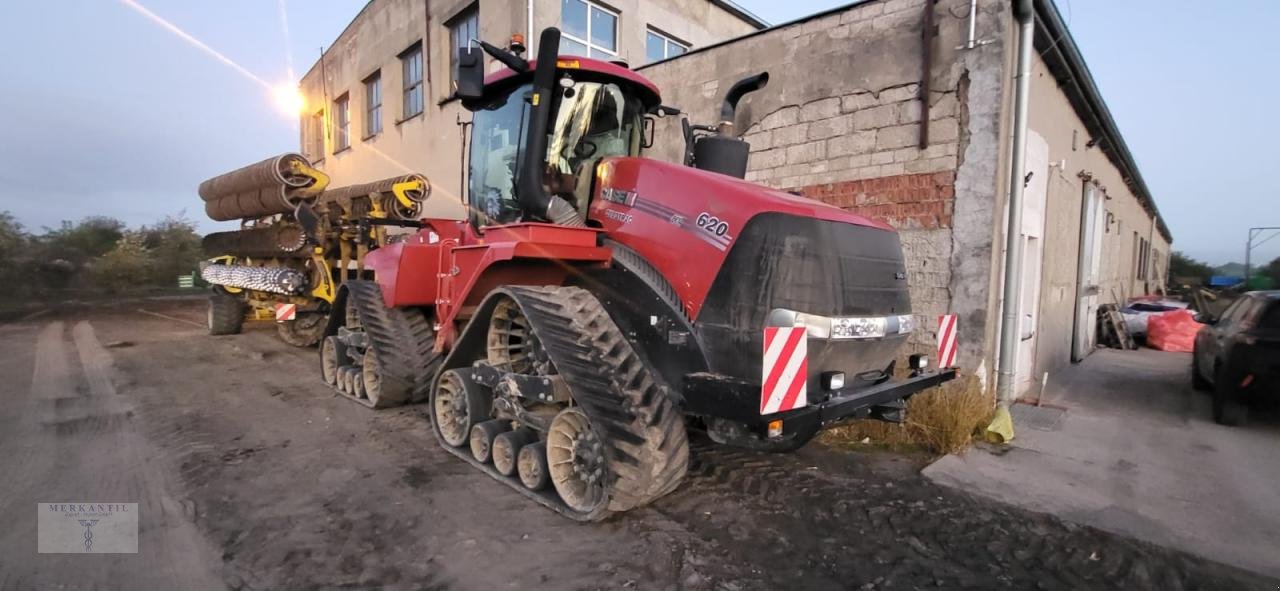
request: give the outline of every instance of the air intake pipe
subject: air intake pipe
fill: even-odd
[[[740,178],[745,178],[750,148],[748,143],[733,136],[734,121],[738,102],[747,94],[760,89],[767,85],[769,77],[767,71],[742,79],[731,86],[725,96],[721,107],[719,124],[714,128],[706,126],[685,126],[686,145],[692,144],[685,160],[697,168]],[[714,130],[713,134],[694,136],[695,131],[708,132]]]
[[[769,75],[766,71],[762,73],[742,79],[735,83],[726,94],[721,107],[720,122],[717,131],[723,135],[729,135],[733,127],[738,102],[747,94],[764,88],[768,83]]]

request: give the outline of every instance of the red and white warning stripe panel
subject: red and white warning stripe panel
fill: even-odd
[[[295,304],[290,304],[278,303],[275,308],[275,317],[277,322],[290,321],[296,319],[297,305]]]
[[[939,368],[949,368],[955,366],[957,347],[958,316],[953,314],[939,316],[938,343],[938,351],[937,356]]]
[[[806,380],[807,376],[807,327],[766,327],[764,331],[761,404],[759,412],[763,415],[787,411],[807,406]]]

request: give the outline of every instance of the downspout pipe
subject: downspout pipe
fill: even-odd
[[[1034,25],[1033,0],[1013,0],[1013,13],[1018,25],[1018,49],[1015,82],[1013,137],[1010,158],[1010,183],[1007,221],[1003,291],[1003,314],[1000,334],[997,385],[998,402],[1005,407],[1012,402],[1016,393],[1016,370],[1021,320],[1022,236],[1023,203],[1026,171],[1025,156],[1030,94],[1030,70],[1033,57]]]

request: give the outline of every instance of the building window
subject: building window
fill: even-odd
[[[458,50],[467,46],[471,39],[479,39],[478,4],[474,4],[462,11],[447,23],[450,31],[450,69],[452,80],[456,85],[458,69]]]
[[[677,41],[666,35],[649,28],[646,38],[646,62],[653,62],[673,57],[678,56],[688,51],[688,44]]]
[[[323,159],[325,155],[324,128],[325,111],[321,109],[310,115],[305,117],[304,136],[304,155],[313,162]]]
[[[349,110],[349,96],[344,94],[334,101],[334,130],[335,134],[334,149],[335,153],[350,147],[349,132],[350,115]]]
[[[364,81],[366,104],[365,133],[366,138],[374,136],[382,131],[382,116],[381,109],[382,105],[380,72],[376,72]]]
[[[561,53],[606,59],[617,58],[617,28],[618,14],[599,5],[583,0],[562,0],[562,29]]]
[[[400,55],[402,65],[403,99],[402,121],[423,112],[423,57],[421,44],[416,44]]]

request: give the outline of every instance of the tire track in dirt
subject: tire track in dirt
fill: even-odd
[[[68,343],[66,326],[61,322],[48,323],[37,336],[28,396],[5,409],[25,417],[24,428],[5,436],[4,447],[21,449],[17,457],[5,456],[3,471],[19,484],[7,487],[3,498],[13,501],[4,507],[4,514],[17,522],[0,541],[0,550],[7,556],[31,555],[36,542],[34,505],[41,502],[90,502],[139,503],[139,553],[113,556],[110,561],[78,555],[36,554],[32,560],[13,563],[5,568],[4,587],[81,587],[111,580],[113,585],[135,588],[173,587],[182,585],[217,586],[217,580],[209,571],[208,552],[191,523],[170,518],[175,505],[162,473],[146,459],[155,452],[137,432],[130,398],[115,390],[113,359],[96,337],[92,324],[82,320],[70,330],[72,342]]]

